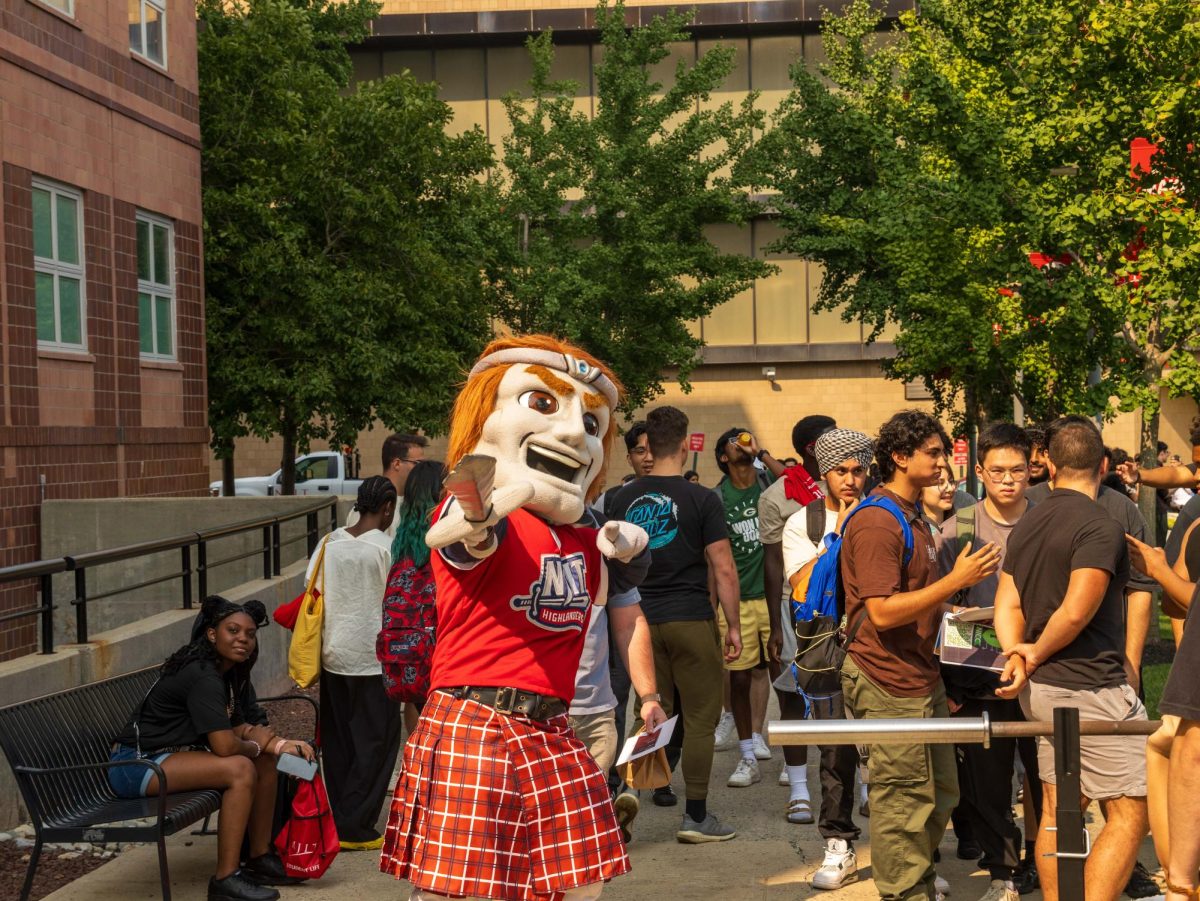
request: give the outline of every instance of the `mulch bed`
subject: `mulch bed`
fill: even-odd
[[[57,856],[68,851],[68,847],[44,846],[31,895],[32,901],[38,901],[56,890],[107,863],[107,859],[84,854],[78,858],[61,860]],[[0,899],[7,901],[18,899],[24,881],[29,853],[28,849],[18,847],[15,842],[0,842]]]

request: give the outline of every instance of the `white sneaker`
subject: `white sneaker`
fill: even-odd
[[[737,766],[727,781],[728,787],[747,787],[762,780],[759,766],[756,760],[743,758],[738,762]]]
[[[935,874],[935,890],[936,894],[943,897],[950,895],[951,891],[949,883],[941,876]]]
[[[760,734],[753,734],[753,749],[756,759],[761,760],[770,760],[772,755],[770,748],[766,745],[765,740]]]
[[[990,881],[989,889],[978,901],[1019,901],[1019,895],[1011,883],[1003,880],[995,879]]]
[[[811,884],[814,889],[830,890],[838,888],[847,883],[857,880],[857,869],[856,856],[846,840],[831,838],[826,841],[826,848],[823,863],[813,874]]]
[[[737,740],[736,727],[733,715],[729,712],[722,713],[714,734],[714,750],[719,751],[731,750],[737,746]]]
[[[781,769],[778,781],[779,786],[786,786],[790,787],[791,782],[788,770],[786,765]]]

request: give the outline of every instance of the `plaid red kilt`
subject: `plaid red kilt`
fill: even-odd
[[[545,723],[501,714],[488,707],[432,691],[405,749],[382,849],[380,869],[429,892],[452,897],[476,897],[509,901],[557,901],[569,889],[611,879],[630,870],[605,778],[561,715]]]

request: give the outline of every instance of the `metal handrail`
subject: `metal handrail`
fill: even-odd
[[[281,573],[281,547],[306,538],[308,557],[314,552],[321,532],[318,516],[323,510],[330,510],[330,529],[337,528],[337,497],[326,497],[307,507],[279,515],[254,518],[211,528],[113,548],[24,563],[0,568],[0,585],[35,579],[39,580],[40,605],[3,613],[0,622],[36,616],[41,616],[41,645],[43,654],[54,653],[53,613],[54,609],[52,576],[73,571],[75,579],[75,595],[70,604],[76,610],[76,643],[88,642],[87,608],[88,603],[164,582],[181,579],[183,609],[191,609],[193,605],[192,575],[196,574],[201,598],[207,596],[207,573],[218,566],[255,556],[263,557],[263,578],[270,578]],[[169,574],[96,594],[88,594],[86,573],[89,568],[170,551],[181,551],[182,568]],[[251,532],[262,530],[263,546],[249,552],[208,562],[208,542]],[[281,542],[281,525],[302,518],[307,519],[307,529],[300,535]],[[193,547],[196,553],[196,565],[192,561]]]

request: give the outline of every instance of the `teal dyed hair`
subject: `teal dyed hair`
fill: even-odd
[[[443,479],[443,465],[440,461],[423,460],[416,463],[406,479],[403,499],[391,552],[393,564],[406,557],[412,559],[417,566],[424,566],[430,560],[430,550],[425,542],[425,534],[429,527],[433,511],[440,499]]]

